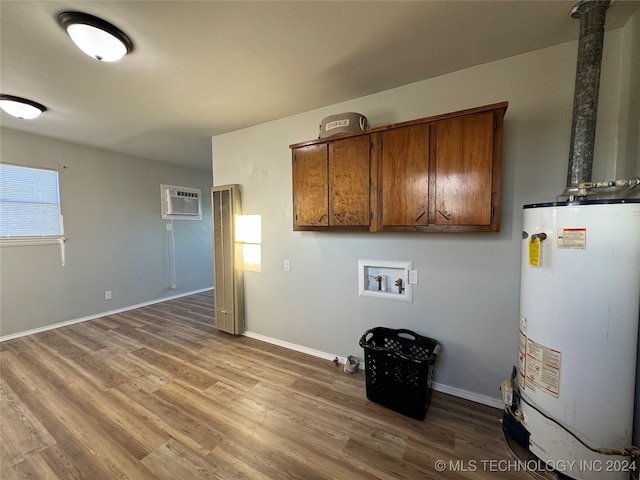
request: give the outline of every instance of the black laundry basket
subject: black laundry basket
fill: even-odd
[[[359,342],[365,353],[366,391],[368,399],[412,418],[420,420],[424,419],[431,397],[432,378],[434,366],[440,346],[436,340],[422,336],[410,330],[376,327],[366,331]]]

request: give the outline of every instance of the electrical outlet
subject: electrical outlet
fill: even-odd
[[[283,262],[283,265],[284,271],[290,271],[290,261],[289,259],[285,259]]]
[[[105,300],[108,300],[112,299],[112,291],[105,291]]]
[[[408,280],[409,284],[415,285],[418,284],[418,271],[416,270],[409,270],[409,278]]]

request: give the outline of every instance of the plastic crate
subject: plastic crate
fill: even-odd
[[[424,419],[430,402],[433,371],[440,345],[436,340],[419,335],[412,331],[404,329],[393,329],[382,327],[376,327],[366,331],[359,342],[365,353],[366,391],[368,399],[407,416],[420,420]]]

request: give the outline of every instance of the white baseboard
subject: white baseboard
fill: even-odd
[[[146,302],[121,308],[92,315],[49,325],[13,334],[2,336],[0,336],[0,343],[6,341],[25,336],[39,333],[50,330],[83,322],[99,318],[124,312],[139,308],[158,303],[212,290],[213,287],[209,287],[201,289],[183,293]]]
[[[499,398],[495,398],[469,391],[434,382],[433,387],[432,385],[433,390],[443,393],[449,394],[453,396],[472,401],[484,405],[496,408],[501,410],[504,409],[504,403]]]
[[[341,357],[324,352],[299,345],[273,338],[247,331],[242,334],[247,337],[252,338],[271,344],[279,346],[320,358],[328,360],[333,360],[337,357],[340,364],[346,363],[346,357]],[[361,362],[359,366],[363,367],[365,363]]]
[[[444,393],[491,407],[502,409],[504,405],[500,399],[453,387],[435,382],[432,386],[433,390]],[[242,335],[272,344],[327,360],[333,360],[337,357],[340,364],[346,363],[346,358],[284,341],[247,331]],[[364,362],[362,361],[359,366],[360,369],[364,369]]]

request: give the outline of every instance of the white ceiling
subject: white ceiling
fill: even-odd
[[[225,1],[0,1],[0,76],[2,93],[25,97],[48,106],[48,111],[35,121],[17,120],[2,112],[2,126],[145,158],[210,169],[212,136],[404,85],[453,71],[576,39],[580,22],[568,16],[576,1]],[[118,63],[101,63],[80,52],[56,22],[58,12],[74,9],[99,16],[124,30],[134,41],[134,51]],[[621,28],[640,4],[640,0],[617,0],[608,8],[606,29]]]

